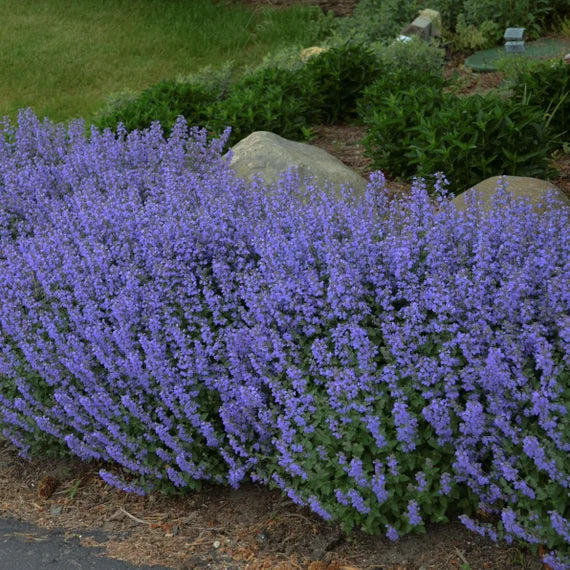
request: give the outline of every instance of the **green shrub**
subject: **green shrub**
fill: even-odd
[[[301,53],[303,49],[300,44],[296,44],[266,55],[263,59],[262,63],[255,69],[259,71],[263,69],[274,68],[283,69],[291,71],[298,71],[304,67],[305,63],[301,57]]]
[[[137,98],[130,98],[111,108],[97,117],[94,124],[101,129],[108,128],[115,131],[121,122],[128,131],[147,128],[155,121],[159,121],[165,132],[169,133],[179,115],[183,115],[190,125],[203,126],[207,118],[205,111],[206,106],[216,100],[221,95],[218,90],[195,83],[186,83],[173,80],[161,82],[144,91]]]
[[[374,166],[385,171],[390,177],[412,177],[416,172],[416,167],[410,163],[402,149],[412,147],[414,138],[413,129],[424,120],[423,117],[433,111],[434,106],[440,106],[444,96],[443,91],[446,81],[441,74],[405,66],[385,68],[380,78],[372,85],[365,90],[359,104],[359,116],[370,128],[365,140],[368,153],[374,160]]]
[[[285,69],[267,68],[248,75],[234,85],[227,98],[211,105],[205,110],[208,117],[207,127],[215,133],[221,133],[226,126],[231,126],[232,130],[228,144],[232,145],[252,132],[260,130],[270,131],[289,139],[298,140],[306,139],[311,125],[318,121],[320,104],[318,90],[314,81],[309,76]]]
[[[319,103],[319,114],[322,120],[327,123],[333,123],[341,119],[353,118],[356,114],[356,103],[365,88],[372,83],[379,77],[380,69],[377,58],[370,49],[360,44],[345,43],[344,45],[332,48],[310,59],[303,70],[306,81],[313,80],[320,94]]]
[[[415,18],[422,2],[418,0],[360,0],[355,9],[352,17],[344,18],[339,24],[332,36],[334,41],[354,40],[369,43],[381,41],[390,41],[399,35],[401,30]]]
[[[440,72],[432,72],[431,70],[419,68],[411,66],[388,66],[382,67],[382,71],[377,80],[364,91],[359,103],[359,116],[366,115],[376,107],[379,99],[384,95],[395,94],[411,89],[413,91],[415,87],[430,87],[440,91],[449,84]]]
[[[301,46],[288,48],[266,58],[261,66],[255,72],[273,67],[280,69],[308,74],[320,92],[322,113],[320,119],[328,123],[343,119],[354,117],[356,113],[356,103],[366,87],[381,77],[395,78],[401,84],[406,85],[419,74],[423,83],[426,72],[435,77],[440,75],[444,60],[444,51],[432,45],[428,45],[417,37],[408,42],[397,42],[387,45],[377,42],[368,46],[353,42],[345,42],[331,47],[326,51],[304,63],[301,58]]]
[[[435,45],[427,44],[418,37],[414,37],[409,41],[395,41],[388,45],[377,42],[371,45],[371,47],[376,55],[383,70],[383,74],[387,72],[392,72],[396,70],[407,70],[424,73],[429,73],[435,75],[440,74],[444,64],[445,51]]]
[[[140,95],[140,93],[130,88],[125,88],[107,97],[103,106],[97,113],[94,118],[94,121],[98,123],[100,121],[109,119],[113,116],[129,105],[133,104]]]
[[[203,67],[197,71],[187,74],[180,74],[175,78],[179,83],[190,84],[207,89],[215,93],[218,98],[222,98],[226,96],[235,80],[235,68],[233,62],[227,62],[220,67],[214,67],[210,65]]]
[[[497,174],[542,177],[548,176],[552,134],[541,109],[513,100],[505,100],[498,96],[490,94],[485,96],[477,95],[465,98],[453,98],[442,108],[440,113],[430,118],[418,131],[417,150],[413,161],[418,165],[418,174],[426,176],[437,171],[445,171],[450,180],[454,182],[456,192],[466,189],[484,179]]]
[[[444,100],[449,99],[438,86],[417,84],[404,89],[384,79],[375,84],[366,91],[360,106],[363,121],[370,128],[364,142],[367,153],[373,160],[374,168],[381,169],[390,177],[400,177],[409,178],[417,174],[417,165],[411,161],[409,155],[413,153],[417,127],[425,122],[425,117],[433,113],[435,107],[441,107]]]
[[[497,44],[505,31],[500,25],[490,20],[486,20],[479,25],[467,22],[465,15],[462,13],[458,15],[456,23],[456,31],[453,35],[453,43],[456,50],[463,51],[473,51],[491,47]]]
[[[503,174],[543,177],[548,174],[553,134],[541,109],[516,100],[505,100],[497,95],[475,96],[460,98],[430,86],[416,86],[399,92],[385,93],[375,85],[367,91],[363,105],[364,121],[370,128],[364,142],[367,152],[373,159],[375,168],[386,170],[390,175],[408,178],[415,176],[428,177],[439,170],[446,173],[453,191],[460,192],[489,176]]]
[[[305,140],[312,125],[324,122],[330,123],[356,116],[357,100],[364,90],[380,73],[377,59],[371,50],[361,45],[346,44],[328,50],[311,59],[300,69],[281,67],[262,67],[248,74],[233,86],[227,98],[210,106],[206,111],[209,117],[208,128],[215,133],[221,133],[226,126],[232,126],[232,133],[228,144],[232,144],[256,130],[266,130],[294,140]]]
[[[510,78],[513,83],[512,88],[519,99],[540,108],[547,114],[551,124],[560,140],[564,137],[568,140],[568,132],[570,128],[570,67],[561,60],[541,62],[531,66],[520,68],[518,72],[513,73]]]

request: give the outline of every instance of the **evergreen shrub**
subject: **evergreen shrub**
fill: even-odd
[[[464,525],[496,540],[500,537],[546,547],[544,560],[557,570],[569,564],[568,506],[570,434],[568,426],[570,335],[570,222],[567,210],[548,202],[542,215],[499,189],[489,213],[472,201],[467,214],[459,214],[444,194],[444,179],[436,180],[437,208],[420,180],[409,195],[389,203],[382,176],[376,173],[364,198],[338,197],[310,186],[303,190],[292,172],[271,189],[237,180],[221,155],[224,139],[207,143],[205,134],[178,121],[166,141],[157,126],[130,134],[92,131],[88,139],[80,122],[67,128],[40,122],[28,111],[16,127],[5,125],[0,141],[0,420],[3,434],[27,453],[41,452],[39,433],[60,440],[78,457],[116,462],[122,471],[100,470],[104,480],[128,492],[185,491],[207,479],[236,486],[247,478],[276,487],[323,517],[394,539],[460,511]],[[477,509],[494,514],[499,524],[477,519]]]

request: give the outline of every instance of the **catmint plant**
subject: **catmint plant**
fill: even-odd
[[[382,173],[375,173],[364,197],[318,188],[290,170],[273,186],[237,180],[221,153],[225,139],[207,142],[206,134],[178,121],[166,140],[158,125],[137,133],[86,131],[80,122],[66,127],[38,121],[30,111],[21,113],[17,127],[5,123],[0,141],[0,421],[3,434],[29,456],[56,444],[83,459],[105,460],[102,479],[128,492],[184,492],[207,480],[235,486],[248,479],[276,488],[321,516],[394,539],[460,512],[465,526],[490,538],[545,545],[547,563],[558,569],[568,564],[568,508],[570,433],[568,425],[570,342],[570,227],[568,212],[550,197],[540,214],[499,187],[488,212],[471,195],[466,212],[455,211],[440,174],[433,190],[417,179],[410,194],[389,201]],[[497,525],[477,519],[478,510],[496,514]]]

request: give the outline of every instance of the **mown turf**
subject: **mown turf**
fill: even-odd
[[[213,0],[56,0],[0,0],[0,11],[3,15],[0,31],[0,115],[15,117],[19,108],[32,107],[39,117],[48,116],[54,120],[65,120],[79,116],[89,117],[100,107],[109,94],[126,89],[141,90],[162,79],[193,72],[206,65],[217,67],[230,60],[238,66],[259,62],[267,52],[293,42],[309,44],[316,39],[319,9],[300,6],[285,10],[267,8],[259,9]]]

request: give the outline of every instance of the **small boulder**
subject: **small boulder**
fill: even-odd
[[[339,160],[322,149],[309,144],[291,141],[270,132],[262,131],[257,131],[242,140],[233,147],[233,154],[230,165],[238,177],[250,181],[256,176],[260,176],[268,186],[277,183],[282,174],[293,167],[298,170],[301,179],[312,177],[312,183],[324,190],[328,182],[339,192],[341,184],[350,189],[357,195],[362,195],[368,184],[366,180]]]
[[[441,20],[441,15],[437,10],[426,9],[419,12],[419,15],[414,19],[412,23],[406,26],[401,32],[401,36],[410,37],[415,35],[427,42],[429,42],[431,38],[440,37],[442,29]]]
[[[441,13],[439,11],[431,9],[424,9],[419,11],[419,15],[425,17],[429,19],[431,23],[431,38],[440,37],[442,36],[442,29],[443,29]]]
[[[302,50],[300,56],[302,61],[305,63],[311,58],[319,55],[324,52],[328,51],[327,47],[314,46],[312,47],[306,48]]]
[[[479,183],[471,189],[455,197],[453,200],[457,210],[465,211],[466,207],[466,196],[474,190],[479,193],[479,198],[483,203],[483,208],[488,211],[491,206],[492,198],[503,179],[507,183],[506,190],[511,193],[516,198],[526,198],[536,210],[540,212],[538,205],[544,198],[547,193],[552,191],[559,202],[565,206],[570,207],[570,201],[563,192],[551,183],[537,178],[513,176],[496,176],[487,179]]]

